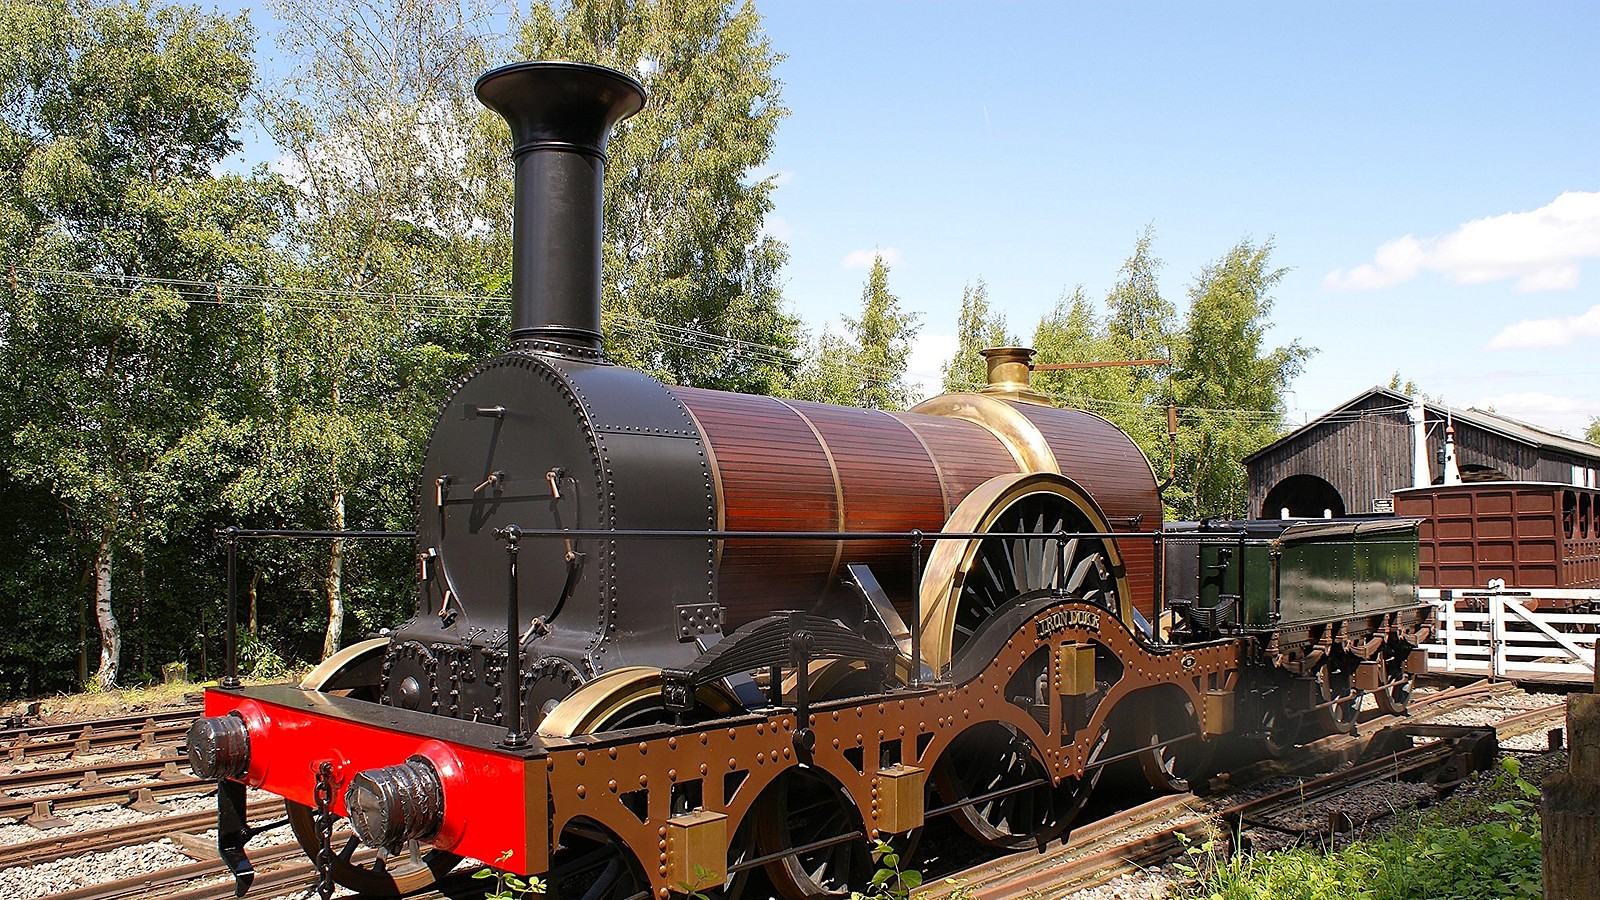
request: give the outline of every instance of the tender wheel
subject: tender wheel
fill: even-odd
[[[1403,651],[1397,655],[1385,655],[1384,660],[1386,679],[1391,684],[1373,694],[1378,709],[1389,715],[1402,716],[1407,714],[1411,697],[1415,683],[1415,674],[1404,671],[1404,662],[1408,653]]]
[[[1264,707],[1261,711],[1253,736],[1252,745],[1266,757],[1279,758],[1295,746],[1295,737],[1299,730],[1298,724],[1283,707],[1282,690],[1275,691],[1264,698]]]
[[[1318,721],[1329,733],[1347,734],[1354,730],[1365,693],[1354,687],[1354,660],[1342,659],[1329,659],[1322,668],[1319,676],[1321,697],[1318,713]]]
[[[930,555],[920,590],[924,663],[941,672],[987,617],[1016,597],[1033,590],[1062,589],[1077,599],[1102,605],[1127,621],[1131,618],[1124,579],[1114,574],[1122,568],[1116,545],[1096,538],[1068,538],[1063,543],[1047,536],[1053,533],[1107,533],[1111,528],[1090,497],[1068,479],[1047,473],[998,476],[982,484],[962,501],[946,524],[945,531],[976,533],[1019,533],[1040,537],[994,537],[963,541],[939,541]]]
[[[1154,789],[1170,793],[1186,792],[1193,789],[1193,780],[1205,772],[1214,754],[1214,743],[1201,738],[1197,714],[1193,702],[1185,695],[1181,702],[1173,703],[1166,697],[1139,700],[1134,724],[1142,746],[1150,748],[1140,751],[1138,758],[1142,772]],[[1174,743],[1166,743],[1175,739],[1181,739]]]
[[[456,867],[462,857],[412,840],[404,844],[396,854],[362,847],[354,836],[336,831],[332,843],[331,871],[334,882],[360,894],[380,896],[398,896],[427,889]],[[385,639],[374,639],[345,648],[314,669],[301,683],[302,689],[322,691],[376,701],[375,663],[381,663],[387,644]],[[285,801],[286,814],[297,841],[314,863],[319,855],[319,837],[313,808],[291,801]]]
[[[764,792],[755,809],[757,851],[763,856],[794,848],[800,849],[766,864],[765,869],[778,894],[787,900],[809,900],[850,896],[852,886],[863,888],[869,883],[875,868],[864,828],[855,806],[831,780],[816,770],[802,766],[789,770]]]
[[[935,764],[934,781],[941,804],[961,804],[951,813],[962,830],[987,847],[1011,851],[1037,847],[1042,835],[1047,839],[1060,832],[1087,799],[1099,777],[1100,768],[1090,769],[1083,779],[1059,789],[1051,784],[1048,773],[1035,757],[1028,739],[1004,723],[988,723],[975,726],[957,736]],[[1098,745],[1105,745],[1103,734]]]

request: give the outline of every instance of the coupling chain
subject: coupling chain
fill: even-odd
[[[332,810],[334,790],[333,769],[331,761],[324,761],[317,767],[314,791],[315,811],[314,819],[318,838],[317,852],[314,861],[317,874],[317,892],[322,900],[330,900],[334,890],[334,884],[332,871],[333,857],[331,846],[332,833],[335,816]]]

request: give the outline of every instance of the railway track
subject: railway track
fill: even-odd
[[[1449,743],[1440,741],[1386,753],[1378,761],[1305,781],[1289,791],[1223,807],[1188,794],[1163,796],[1075,829],[1070,841],[1041,854],[1030,851],[1002,857],[962,871],[931,873],[921,900],[948,897],[947,875],[971,887],[976,897],[1055,896],[1096,885],[1136,868],[1156,865],[1184,852],[1184,838],[1202,841],[1212,828],[1262,827],[1294,810],[1329,801],[1364,780],[1438,766],[1451,752]],[[208,841],[188,836],[213,828],[215,813],[209,810],[185,815],[164,815],[145,822],[72,834],[47,834],[25,844],[0,847],[0,869],[47,862],[171,838],[199,861],[48,896],[50,900],[107,900],[130,897],[161,897],[165,900],[222,900],[233,895],[233,884],[210,853]],[[1419,699],[1407,721],[1377,714],[1364,719],[1357,734],[1326,739],[1276,759],[1257,762],[1205,786],[1221,793],[1277,775],[1326,770],[1362,756],[1385,728],[1405,721],[1420,722],[1470,706],[1494,702],[1495,696],[1515,690],[1512,685],[1480,682]],[[131,800],[141,790],[196,794],[211,787],[177,771],[177,756],[165,754],[148,760],[97,763],[0,776],[3,790],[45,790],[54,785],[73,785],[73,795],[50,794],[51,808]],[[315,875],[296,843],[263,843],[250,854],[258,870],[251,897],[304,897]],[[1542,728],[1562,714],[1557,706],[1507,718],[1495,729],[1501,738]],[[422,898],[464,897],[463,890],[483,886],[464,878]],[[123,776],[158,779],[155,785],[95,786],[95,782]],[[251,821],[261,822],[276,815],[277,803],[252,803]],[[14,798],[5,810],[14,815],[24,801]],[[143,730],[149,716],[136,723]],[[1317,831],[1326,833],[1326,819]]]
[[[200,712],[200,707],[186,707],[138,716],[119,717],[82,723],[34,725],[0,730],[0,759],[13,766],[44,756],[79,756],[118,749],[152,750],[164,745],[181,743],[185,731]]]
[[[979,900],[1019,897],[1057,897],[1101,885],[1121,875],[1163,864],[1217,833],[1236,834],[1247,828],[1297,831],[1299,837],[1349,831],[1371,821],[1331,815],[1322,818],[1318,826],[1287,829],[1273,824],[1274,819],[1330,805],[1332,800],[1375,779],[1392,780],[1434,769],[1449,761],[1455,749],[1449,741],[1437,740],[1383,755],[1264,796],[1219,806],[1198,803],[1193,796],[1162,797],[1133,809],[1075,830],[1070,840],[1043,853],[1025,852],[1009,855],[950,875],[955,884],[936,881],[917,893],[918,900],[945,900],[962,884]],[[1385,733],[1375,729],[1365,736],[1326,739],[1311,747],[1300,762],[1280,760],[1264,769],[1282,768],[1285,774],[1310,763],[1324,764],[1331,758],[1355,758],[1365,751],[1373,735]],[[1498,740],[1535,732],[1563,718],[1565,707],[1551,706],[1510,716],[1492,728]],[[1417,709],[1417,718],[1447,712],[1504,689],[1475,687],[1443,698],[1425,710]],[[1376,727],[1391,718],[1378,716],[1370,722]],[[1149,823],[1165,820],[1161,827],[1151,832]],[[1257,780],[1235,776],[1235,784]]]

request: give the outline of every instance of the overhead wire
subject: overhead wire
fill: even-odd
[[[269,302],[283,309],[322,313],[349,311],[353,300],[388,306],[397,313],[402,302],[409,310],[445,318],[477,319],[506,317],[506,296],[371,290],[190,280],[147,275],[130,275],[40,267],[12,266],[13,282],[19,274],[29,277],[36,288],[89,291],[102,298],[120,298],[135,295],[146,286],[158,286],[189,304],[235,307],[259,307]],[[731,352],[758,364],[792,367],[806,362],[786,348],[624,314],[607,313],[609,322],[652,335],[685,349],[719,353]],[[1050,399],[1078,408],[1162,412],[1164,405],[1099,398],[1076,394],[1041,392]],[[1259,424],[1283,424],[1285,413],[1280,410],[1179,406],[1179,413],[1232,415]],[[828,371],[895,379],[907,374],[879,367],[834,364],[821,358],[813,361]],[[1356,421],[1407,408],[1399,407],[1337,412],[1318,417],[1321,423]],[[981,389],[981,384],[967,380],[956,385],[971,390]]]

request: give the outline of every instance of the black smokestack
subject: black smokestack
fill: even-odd
[[[600,302],[602,192],[606,146],[614,124],[642,109],[647,96],[639,82],[617,71],[593,65],[562,62],[522,62],[494,69],[479,78],[474,89],[479,100],[507,120],[512,134],[515,179],[512,287],[512,341],[548,341],[561,347],[600,350]]]

